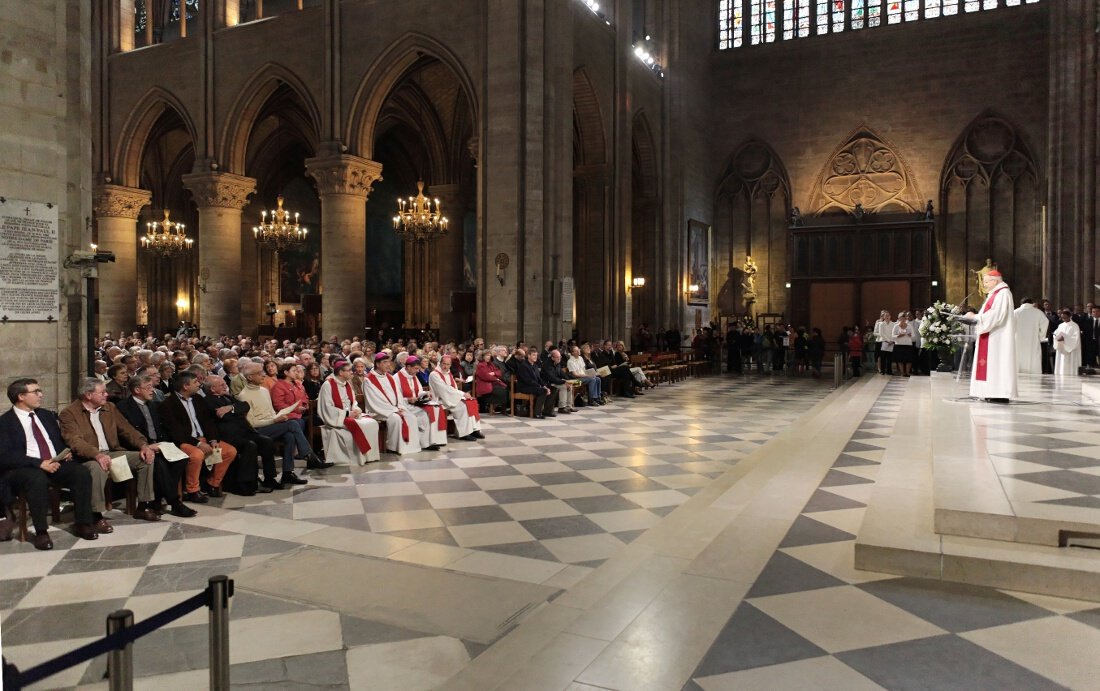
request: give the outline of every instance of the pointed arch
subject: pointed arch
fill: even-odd
[[[473,84],[468,71],[454,52],[445,45],[430,37],[416,32],[409,32],[392,43],[369,67],[352,100],[344,138],[350,150],[357,155],[371,159],[376,138],[376,132],[385,102],[401,79],[427,59],[433,59],[448,67],[455,76],[464,94],[473,119],[475,134],[479,120],[478,102]]]
[[[606,164],[608,160],[606,137],[603,117],[597,95],[585,68],[580,66],[573,72],[573,83],[574,153],[575,165],[599,165]]]
[[[226,171],[242,175],[246,174],[247,159],[250,136],[268,99],[281,87],[285,86],[294,94],[307,117],[309,130],[302,133],[316,150],[321,130],[320,112],[308,86],[288,68],[276,62],[268,62],[256,70],[245,82],[230,110],[222,130],[218,153],[218,159]]]
[[[153,86],[137,102],[124,122],[120,133],[112,167],[117,176],[116,183],[135,188],[140,182],[142,158],[151,133],[157,122],[167,113],[174,113],[183,124],[194,146],[196,139],[196,131],[193,120],[188,110],[181,100],[170,92],[158,86]]]
[[[940,275],[944,278],[949,299],[957,299],[969,291],[969,269],[982,265],[987,258],[993,259],[1021,294],[1037,294],[1041,287],[1041,237],[1039,217],[1044,186],[1035,158],[1022,130],[1001,114],[987,109],[974,118],[962,131],[945,160],[940,181],[940,210],[936,232]]]
[[[810,211],[818,215],[838,212],[851,214],[859,204],[867,213],[890,212],[915,212],[923,207],[925,201],[910,167],[895,145],[864,123],[851,132],[831,154],[815,182],[810,201]]]
[[[790,234],[788,225],[791,209],[791,186],[787,171],[777,152],[763,140],[750,137],[733,150],[715,188],[715,234],[717,273],[726,280],[718,295],[718,309],[721,314],[744,314],[752,304],[757,312],[785,312],[787,308],[787,293],[785,286],[789,273]],[[756,264],[755,297],[744,293],[744,268],[750,256]]]

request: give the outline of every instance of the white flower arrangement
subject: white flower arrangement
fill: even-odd
[[[954,336],[965,332],[965,328],[960,322],[946,317],[943,312],[954,313],[958,306],[942,301],[938,301],[926,309],[919,331],[922,339],[922,348],[931,349],[945,348],[953,352],[957,349],[957,340]]]

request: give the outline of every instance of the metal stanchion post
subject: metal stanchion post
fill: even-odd
[[[132,643],[127,643],[124,647],[112,650],[108,656],[109,691],[133,691],[133,670]],[[107,619],[106,626],[108,636],[133,626],[134,618],[132,611],[123,609],[112,612]]]
[[[232,581],[225,575],[210,577],[208,586],[209,600],[209,648],[210,690],[215,691],[229,691],[230,686],[229,663],[229,616],[228,601],[232,594]]]
[[[843,355],[837,352],[834,356],[834,388],[839,388],[842,386],[844,378],[844,372]]]

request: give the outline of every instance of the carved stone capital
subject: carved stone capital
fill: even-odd
[[[95,187],[93,191],[93,209],[96,217],[118,217],[136,220],[139,216],[142,208],[149,204],[152,196],[152,192],[141,189],[109,184],[103,184]]]
[[[183,186],[191,192],[195,202],[199,208],[210,207],[220,207],[241,210],[248,202],[247,197],[257,189],[255,179],[223,172],[202,172],[182,175]]]
[[[305,163],[307,175],[315,179],[319,195],[340,194],[368,197],[373,183],[382,179],[382,164],[366,159],[345,154],[332,155],[306,159]]]

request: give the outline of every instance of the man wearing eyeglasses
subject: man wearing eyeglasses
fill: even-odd
[[[92,524],[92,509],[91,504],[92,478],[87,468],[72,459],[72,454],[64,448],[58,418],[53,412],[42,407],[44,392],[36,380],[24,378],[13,381],[6,392],[14,407],[0,416],[0,503],[9,504],[8,488],[26,498],[36,534],[33,543],[36,549],[49,550],[54,546],[48,534],[47,514],[49,502],[48,490],[49,484],[70,489],[73,498],[75,518],[74,533],[82,539],[95,540],[98,536]]]

